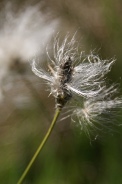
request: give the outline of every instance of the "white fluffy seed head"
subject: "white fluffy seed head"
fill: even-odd
[[[45,71],[43,68],[37,69],[35,60],[33,60],[32,67],[33,72],[41,78],[46,80],[48,85],[49,85],[51,90],[50,92],[55,98],[59,98],[57,97],[62,94],[62,99],[65,92],[68,96],[76,95],[80,96],[84,98],[90,98],[98,95],[104,88],[104,77],[110,70],[111,66],[114,62],[114,60],[111,61],[107,60],[101,60],[99,57],[92,54],[89,55],[84,58],[80,57],[82,56],[82,51],[79,55],[78,52],[78,48],[75,40],[75,36],[74,35],[70,41],[69,40],[68,34],[62,43],[58,43],[61,41],[57,38],[55,39],[54,46],[54,60],[50,59],[50,61],[48,64],[49,71]]]
[[[116,98],[117,92],[118,90],[115,84],[111,85],[111,87],[107,88],[105,79],[106,73],[110,72],[111,68],[115,61],[116,60],[101,60],[98,56],[91,53],[83,58],[82,51],[79,55],[78,48],[76,45],[75,36],[69,41],[69,37],[67,35],[63,42],[59,44],[59,39],[56,38],[54,45],[54,59],[50,59],[48,66],[48,71],[45,71],[43,68],[37,69],[35,60],[33,60],[32,67],[33,72],[38,76],[46,81],[50,89],[50,93],[55,97],[56,101],[56,106],[64,106],[67,101],[75,99],[75,102],[77,102],[76,106],[74,106],[73,112],[71,116],[75,120],[74,116],[77,118],[82,128],[88,133],[89,127],[98,129],[107,124],[112,123],[113,121],[110,123],[109,116],[113,116],[117,114],[117,109],[122,107],[122,98]]]

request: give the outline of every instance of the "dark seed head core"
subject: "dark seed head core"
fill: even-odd
[[[67,83],[68,83],[72,80],[72,76],[73,70],[72,61],[70,57],[69,56],[68,60],[65,61],[61,63],[59,71],[60,81],[60,86],[56,100],[57,104],[57,107],[62,108],[67,102],[68,101],[70,100],[72,96],[71,92],[67,89]]]

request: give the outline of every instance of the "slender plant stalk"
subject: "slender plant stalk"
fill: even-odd
[[[22,175],[17,183],[17,184],[21,184],[26,176],[32,165],[41,151],[45,144],[48,139],[48,138],[51,133],[58,118],[60,114],[61,110],[62,109],[57,108],[55,112],[54,117],[50,126],[45,136],[40,144],[32,158],[29,163]]]

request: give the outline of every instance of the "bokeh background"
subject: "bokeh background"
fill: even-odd
[[[50,138],[25,179],[24,183],[27,184],[122,184],[122,127],[119,125],[122,124],[122,117],[120,117],[118,121],[118,126],[114,127],[112,132],[99,132],[93,138],[89,138],[79,127],[72,125],[70,118],[63,121],[58,121]],[[47,90],[40,80],[31,72],[31,68],[28,63],[27,74],[19,72],[18,75],[13,72],[4,78],[5,91],[5,95],[0,104],[0,184],[12,184],[16,183],[24,170],[45,134],[51,122],[55,108],[55,103],[53,98],[49,95]],[[23,8],[34,6],[39,6],[39,10],[45,18],[44,22],[48,23],[54,20],[58,22],[51,37],[52,41],[55,36],[56,32],[60,32],[62,39],[68,31],[72,36],[77,30],[77,35],[76,36],[80,43],[81,49],[87,53],[93,50],[104,59],[116,58],[116,62],[113,67],[108,77],[110,81],[120,83],[120,96],[122,93],[122,37],[122,0],[67,0],[21,1],[13,0],[15,1],[11,1],[12,11],[22,13]],[[0,31],[2,31],[3,21],[7,20],[2,18],[8,4],[8,1],[1,1],[0,6],[0,10],[3,14],[0,14]],[[47,61],[46,50],[45,48],[39,59],[40,60]],[[41,45],[42,38],[37,40]],[[39,26],[40,32],[44,25]],[[6,44],[10,43],[9,37]],[[98,137],[99,133],[101,134],[99,140]],[[16,61],[12,61],[16,65]],[[20,68],[20,65],[15,66]]]

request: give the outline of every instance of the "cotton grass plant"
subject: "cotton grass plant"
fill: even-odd
[[[0,86],[1,86],[0,90],[0,94],[1,100],[3,99],[4,95],[4,81],[5,81],[11,76],[16,73],[17,74],[23,74],[21,75],[27,74],[27,71],[30,66],[30,62],[34,55],[39,53],[40,51],[40,56],[42,56],[45,47],[49,41],[57,26],[58,21],[54,19],[53,21],[49,20],[49,14],[44,14],[40,11],[41,7],[41,4],[40,4],[33,6],[24,7],[17,11],[15,11],[16,9],[13,4],[9,3],[7,3],[2,9],[0,13]]]
[[[84,56],[84,53],[79,51],[78,44],[75,38],[75,35],[70,39],[68,34],[61,43],[60,38],[57,36],[54,42],[53,52],[54,54],[52,60],[50,57],[47,51],[47,53],[49,60],[47,63],[47,70],[42,67],[38,67],[38,62],[33,58],[32,65],[32,70],[40,79],[46,83],[49,91],[49,96],[52,95],[55,100],[55,112],[54,117],[46,134],[28,165],[17,184],[21,184],[40,152],[44,146],[54,127],[62,110],[67,104],[69,109],[71,119],[77,124],[79,124],[81,129],[85,131],[88,134],[90,134],[89,130],[99,129],[102,130],[102,127],[112,124],[113,123],[109,119],[111,115],[114,116],[118,110],[122,107],[122,99],[117,97],[116,97],[118,89],[115,84],[107,87],[106,82],[106,74],[111,71],[111,68],[115,61],[116,60],[103,60],[98,56],[91,53],[88,55]]]

